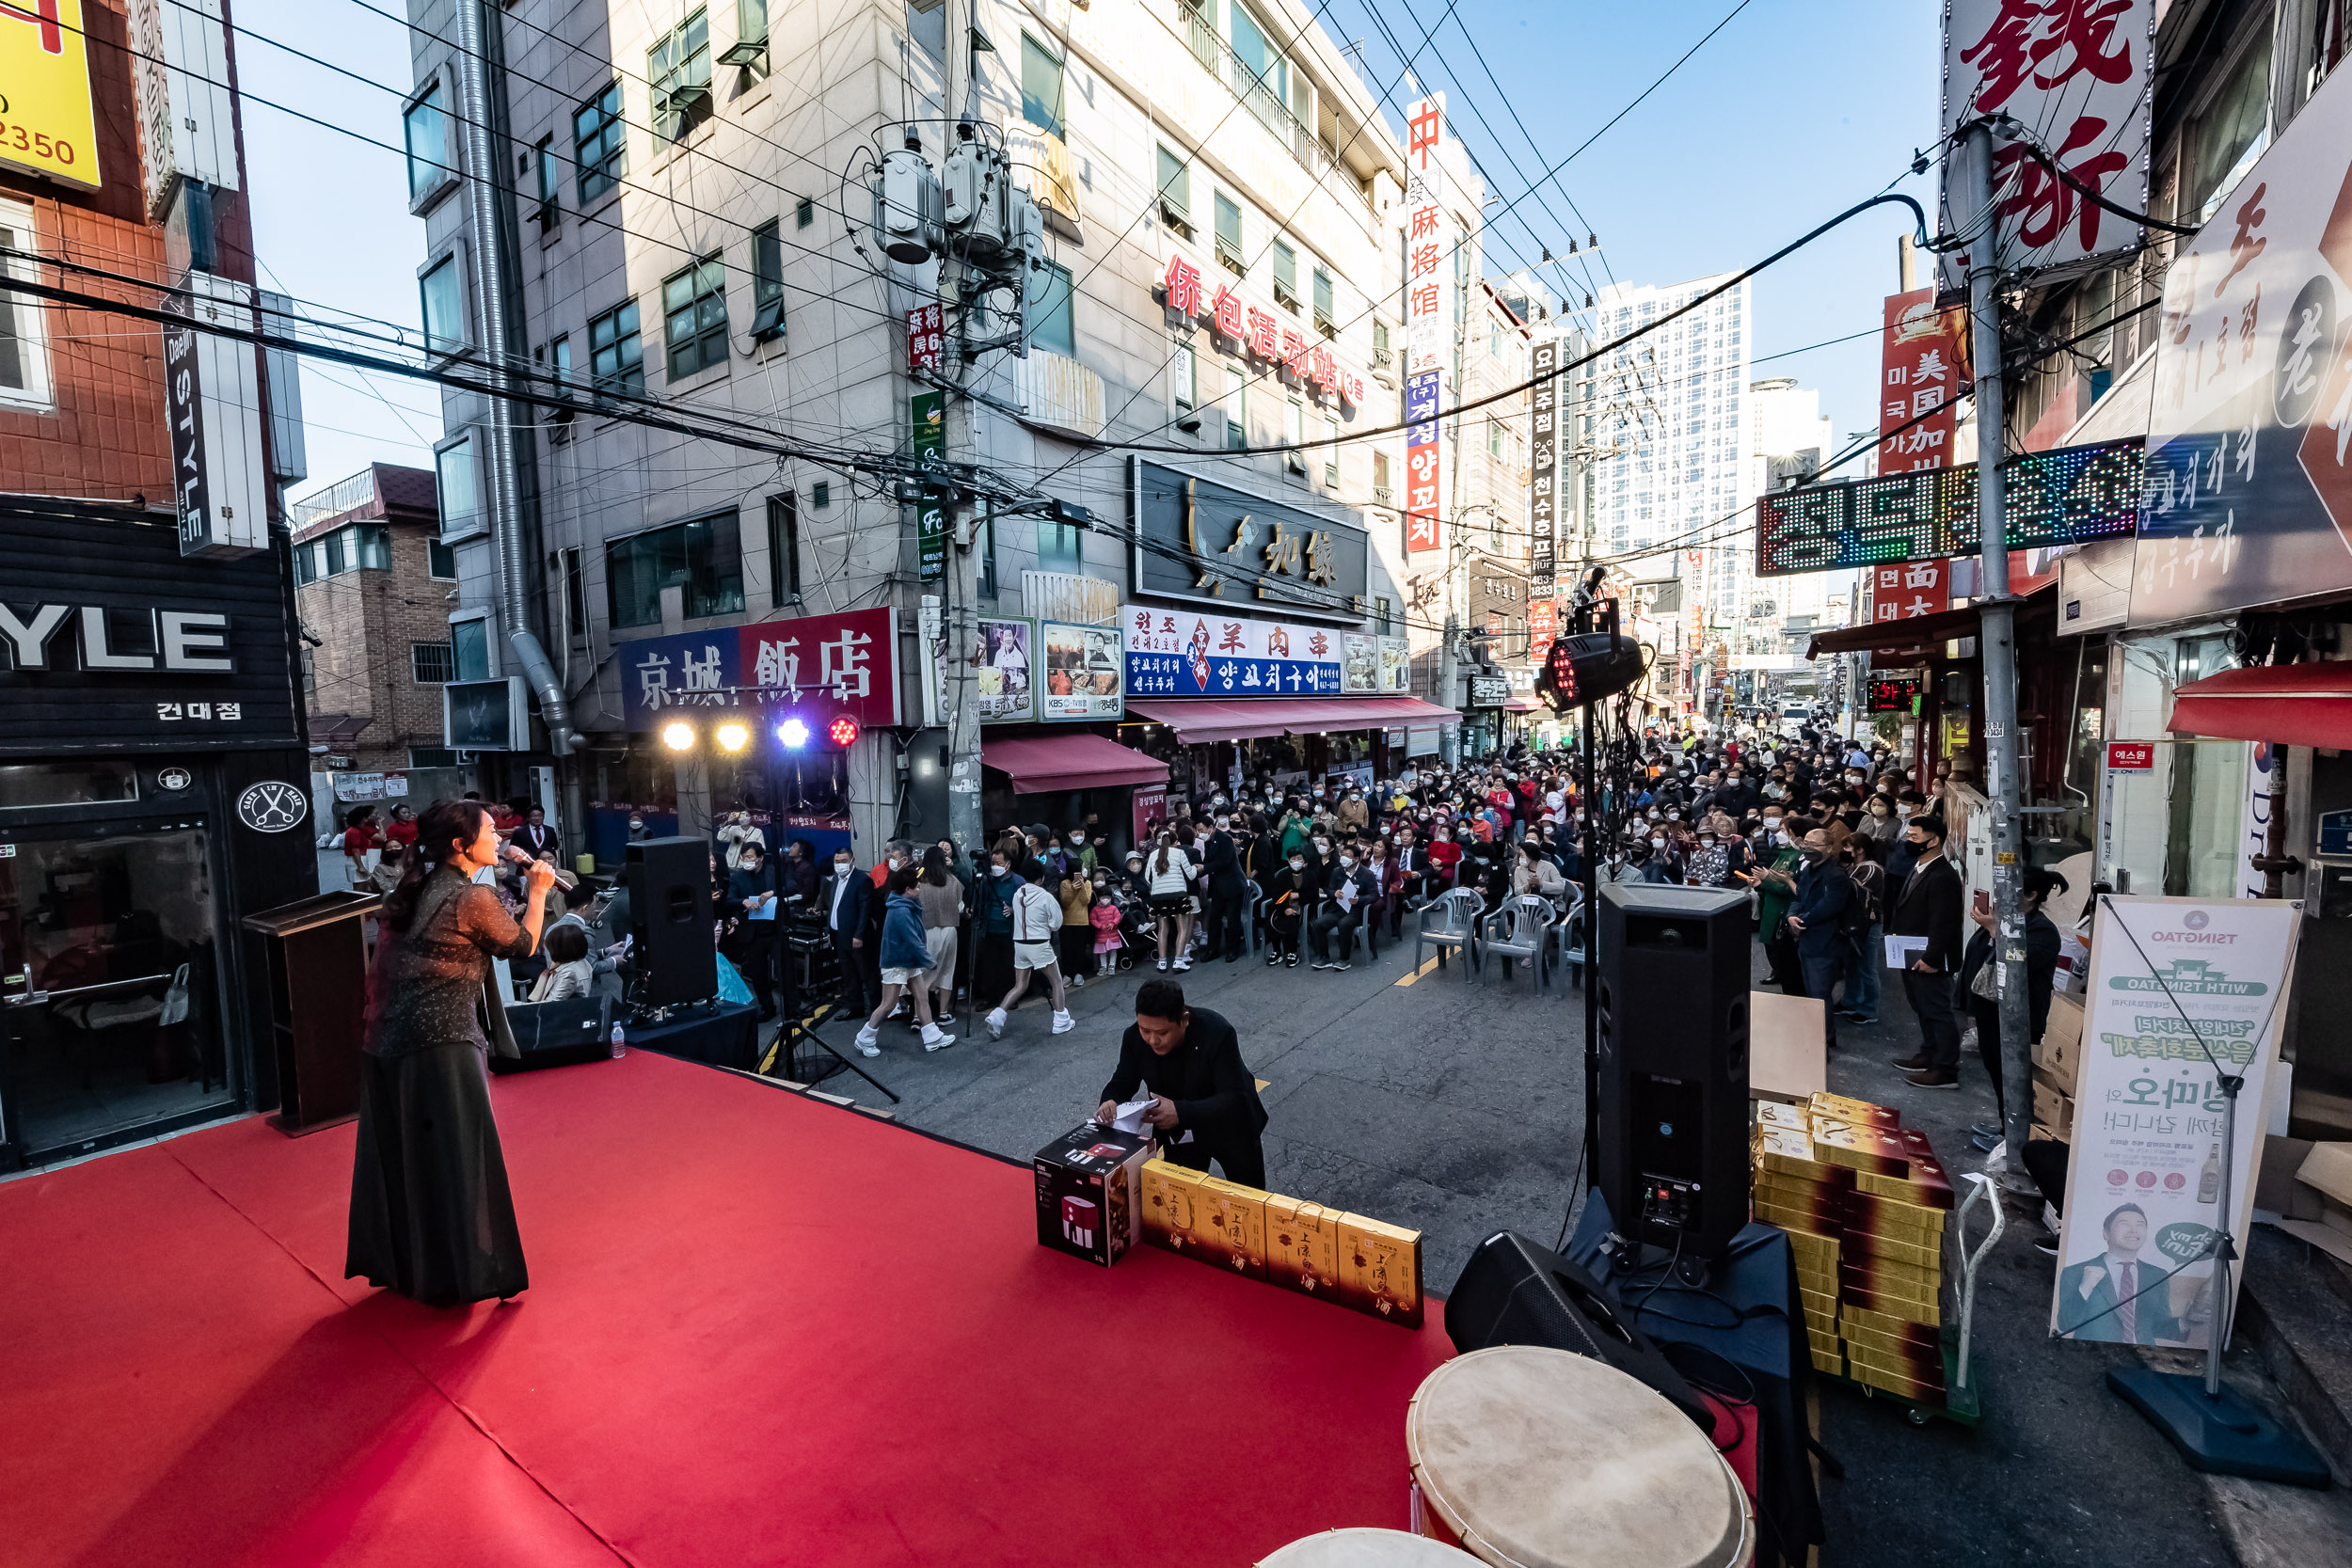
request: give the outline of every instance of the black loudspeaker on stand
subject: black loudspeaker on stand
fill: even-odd
[[[1597,1185],[1625,1239],[1672,1252],[1683,1277],[1695,1280],[1747,1222],[1750,1205],[1748,1000],[1750,969],[1747,899],[1743,892],[1618,882],[1601,888],[1598,930],[1599,1127]]]
[[[700,838],[673,837],[644,840],[628,845],[625,872],[629,892],[634,959],[643,988],[635,999],[641,1006],[651,1008],[708,1001],[718,993],[708,845]]]

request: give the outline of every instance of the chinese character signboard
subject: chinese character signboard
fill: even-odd
[[[1136,592],[1232,608],[1287,609],[1339,617],[1359,616],[1368,580],[1369,539],[1361,529],[1137,458],[1133,477],[1136,538],[1131,546],[1132,584]]]
[[[926,371],[934,371],[939,367],[944,339],[943,308],[939,303],[917,307],[908,311],[906,317],[908,339],[908,368],[910,374]]]
[[[1884,476],[1953,466],[1951,447],[1961,392],[1966,384],[1966,314],[1959,309],[1936,311],[1932,288],[1889,296],[1884,303],[1880,413],[1879,473]]]
[[[1549,602],[1555,592],[1556,552],[1557,427],[1560,414],[1557,379],[1561,347],[1558,338],[1540,340],[1533,347],[1533,369],[1535,381],[1531,390],[1531,540],[1529,590],[1531,602]]]
[[[1128,694],[1133,697],[1169,696],[1257,697],[1341,694],[1347,689],[1343,676],[1344,634],[1330,627],[1254,620],[1218,611],[1167,609],[1130,604],[1121,608]]]
[[[1406,269],[1406,544],[1408,554],[1442,548],[1440,525],[1441,465],[1438,418],[1442,393],[1442,368],[1451,348],[1449,298],[1454,245],[1444,208],[1444,176],[1439,159],[1444,110],[1442,96],[1419,99],[1408,108]]]
[[[615,653],[629,729],[649,732],[667,717],[701,718],[715,708],[793,710],[811,720],[847,714],[867,728],[898,723],[896,610],[886,608],[775,621],[623,642]]]
[[[2199,236],[2185,244],[2166,277],[2148,441],[2145,515],[2136,552],[2128,624],[2141,626],[2297,599],[2340,594],[2352,585],[2352,357],[2344,340],[2352,301],[2352,80],[2329,78],[2275,144],[2227,194]]]
[[[1877,565],[1871,568],[1872,619],[1878,622],[1910,619],[1940,612],[1950,609],[1951,588],[1950,562],[1939,558]]]
[[[2232,1302],[2217,1301],[2211,1244],[2220,1222],[2224,1101],[2215,1063],[2243,1076],[2229,1180],[2231,1231],[2243,1238],[2250,1220],[2265,1107],[2287,1009],[2284,995],[2302,920],[2301,901],[2103,897],[2098,901],[2074,1097],[2073,1138],[2050,1333],[2071,1338],[2141,1345],[2204,1346],[2214,1323],[2230,1321]]]
[[[0,8],[0,163],[38,176],[95,189],[101,182],[81,0],[19,0]]]
[[[1531,599],[1528,619],[1531,653],[1538,657],[1559,634],[1559,626],[1556,598]]]
[[[1363,378],[1342,368],[1328,346],[1283,325],[1275,315],[1247,304],[1241,294],[1223,283],[1209,296],[1199,264],[1181,251],[1171,253],[1157,292],[1168,314],[1187,328],[1197,322],[1208,323],[1212,343],[1237,356],[1253,361],[1351,420],[1364,404]]]
[[[1757,497],[1757,575],[1767,577],[1868,567],[1878,563],[1976,553],[1979,547],[1978,468],[1974,464],[1850,483],[1822,483]],[[2140,515],[2142,442],[2136,438],[2026,454],[2004,464],[2007,546],[2012,550],[2070,545],[2134,533]]]
[[[2156,0],[1947,0],[1943,127],[1948,137],[1975,120],[2001,113],[2030,129],[2041,149],[2068,175],[2063,182],[2026,144],[1994,136],[1993,194],[1997,226],[1994,261],[2004,269],[2081,271],[2083,260],[2134,248],[2143,237],[2140,228],[2082,198],[2082,186],[2131,212],[2148,211],[2147,150],[2152,96],[2149,82]],[[1964,149],[1956,149],[1946,163],[1942,227],[1946,234],[1972,234],[1977,176]],[[1940,273],[1947,289],[1964,288],[1970,249],[1945,253]]]
[[[1095,720],[1116,721],[1123,717],[1123,637],[1117,626],[1040,622],[1046,672],[1041,716],[1045,721]]]
[[[917,505],[919,577],[923,582],[939,581],[944,574],[946,546],[946,512],[935,491],[927,485]],[[912,444],[918,462],[937,462],[944,456],[944,393],[935,389],[914,392],[909,399]]]

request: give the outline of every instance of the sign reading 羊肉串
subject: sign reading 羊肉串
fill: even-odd
[[[2200,900],[2102,895],[2097,904],[2074,1098],[2074,1126],[2050,1332],[2060,1337],[2146,1345],[2204,1346],[2217,1315],[2234,1305],[2217,1301],[2211,1243],[2219,1222],[2225,1141],[2231,1145],[2229,1227],[2242,1247],[2250,1215],[2272,1065],[2276,1063],[2302,912],[2300,900]],[[2233,1135],[2226,1141],[2217,1062],[2243,1080]]]

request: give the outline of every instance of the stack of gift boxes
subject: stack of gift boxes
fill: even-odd
[[[1940,1402],[1946,1391],[1941,1339],[1942,1242],[1953,1191],[1924,1133],[1901,1127],[1897,1112],[1864,1101],[1819,1092],[1804,1106],[1762,1101],[1756,1108],[1754,1217],[1786,1230],[1794,1249],[1811,1355],[1817,1368],[1908,1399]]]
[[[1238,1275],[1337,1303],[1373,1316],[1416,1328],[1422,1323],[1422,1233],[1300,1199],[1259,1191],[1164,1161],[1152,1160],[1141,1167],[1141,1207],[1144,1241]]]

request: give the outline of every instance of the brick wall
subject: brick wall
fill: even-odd
[[[373,721],[347,752],[357,770],[406,768],[409,747],[437,747],[442,743],[441,688],[413,680],[410,648],[414,641],[446,641],[449,637],[448,613],[456,601],[445,597],[456,584],[430,577],[427,528],[396,522],[391,525],[391,570],[356,570],[298,587],[297,609],[305,633],[321,638],[321,645],[310,649],[312,673],[308,704],[311,715],[368,715]]]

